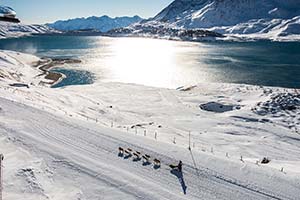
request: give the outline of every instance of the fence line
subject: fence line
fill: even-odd
[[[188,150],[197,149],[203,152],[209,152],[213,154],[218,155],[218,153],[214,147],[210,146],[209,148],[203,144],[202,144],[198,146],[196,142],[192,141],[192,138],[191,131],[185,131],[188,133],[188,137],[187,146]],[[125,128],[127,133],[130,133],[130,130],[134,129],[135,135],[138,135],[138,128],[135,126],[130,128],[130,126],[116,126],[118,125],[114,122],[116,121],[111,121],[110,126],[112,128],[118,129],[123,128]],[[149,134],[146,134],[151,132],[146,129],[147,128],[141,128],[143,131],[143,136],[145,137],[149,137]],[[177,140],[176,136],[174,136],[172,141],[171,139],[170,142],[176,145],[180,145],[181,144],[177,142]],[[87,115],[86,119],[87,121],[91,120],[96,122],[97,123],[99,122],[98,118],[89,118]],[[158,132],[159,131],[155,130],[153,136],[154,134],[154,140],[158,140]],[[239,160],[244,163],[245,161],[243,156],[241,154],[238,160]],[[280,169],[280,173],[281,172],[287,173],[286,172],[282,166]],[[109,127],[109,124],[103,122],[102,124],[108,127]],[[225,157],[230,158],[228,152],[226,152]],[[259,161],[257,161],[253,164],[259,165]]]
[[[198,146],[196,142],[192,141],[192,136],[191,131],[188,131],[188,138],[186,141],[188,150],[197,149],[200,151],[205,152],[207,152],[217,156],[218,154],[219,156],[222,152],[224,157],[231,159],[230,158],[238,160],[242,162],[242,163],[246,163],[245,158],[243,155],[236,156],[229,156],[229,152],[224,153],[223,151],[218,151],[213,147],[211,146],[209,147],[202,144]],[[131,128],[129,126],[125,126],[127,132],[130,133],[130,130],[134,130],[135,134],[135,135],[139,135],[137,127]],[[145,128],[141,128],[141,130],[143,130],[140,136],[142,136],[150,138],[148,133],[151,133]],[[171,141],[170,139],[170,142],[176,145],[180,145],[181,144],[177,142],[177,139],[175,135]],[[158,132],[159,131],[155,130],[153,132],[153,138],[154,140],[158,140]],[[282,167],[278,170],[281,172],[286,173],[286,170]],[[258,159],[254,164],[259,165],[260,161]],[[184,146],[184,143],[180,143],[183,144]],[[118,127],[116,126],[115,126],[116,128]]]

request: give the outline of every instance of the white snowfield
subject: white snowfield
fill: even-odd
[[[6,22],[0,21],[0,39],[7,38],[13,38],[17,37],[26,36],[34,34],[43,34],[58,33],[59,31],[53,29],[45,25],[28,25],[20,23],[16,23]]]
[[[4,199],[14,200],[19,199],[25,200],[46,199],[56,200],[67,199],[149,199],[277,199],[298,200],[300,195],[300,137],[298,132],[300,107],[299,94],[294,90],[290,89],[228,84],[200,84],[194,87],[175,90],[120,83],[107,83],[97,82],[92,85],[76,86],[54,89],[38,85],[42,78],[34,78],[41,72],[32,68],[29,64],[36,61],[37,57],[1,50],[0,59],[0,68],[2,73],[8,73],[20,66],[21,79],[6,76],[0,77],[0,153],[4,154]],[[132,157],[118,155],[120,147],[150,155],[150,165]],[[179,160],[183,160],[183,176],[175,170],[171,171],[168,164],[177,164]],[[9,86],[13,81],[30,85],[30,88]],[[161,168],[155,168],[152,162],[155,158],[161,160]],[[271,161],[267,164],[255,163],[267,156]],[[188,150],[189,132],[191,136],[191,151]]]

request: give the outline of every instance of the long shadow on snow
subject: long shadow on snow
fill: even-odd
[[[171,174],[175,175],[178,179],[180,183],[184,194],[186,194],[187,187],[184,180],[183,175],[184,174],[176,169],[172,169],[171,172]]]

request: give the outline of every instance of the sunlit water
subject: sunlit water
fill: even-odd
[[[83,63],[66,66],[61,70],[72,69],[70,72],[64,71],[69,77],[61,86],[73,84],[87,84],[100,81],[113,81],[140,84],[159,87],[175,88],[185,85],[191,85],[203,82],[213,82],[242,83],[258,85],[278,86],[287,87],[300,87],[300,43],[255,42],[249,43],[227,42],[200,43],[180,42],[150,39],[134,38],[119,38],[72,36],[41,36],[15,39],[0,40],[0,48],[20,51],[47,57],[70,57],[82,59]],[[85,73],[81,77],[80,71]]]

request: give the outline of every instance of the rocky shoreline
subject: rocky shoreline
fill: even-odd
[[[43,58],[33,65],[35,67],[42,71],[42,73],[37,76],[45,76],[45,79],[49,80],[52,82],[41,81],[40,84],[45,85],[50,85],[52,86],[58,83],[63,79],[65,78],[65,75],[61,73],[50,71],[53,67],[62,66],[60,65],[68,64],[72,64],[81,63],[81,60],[69,58]]]

